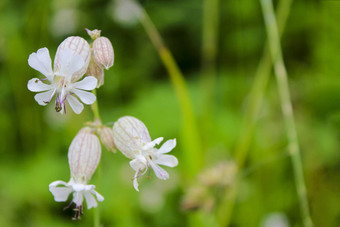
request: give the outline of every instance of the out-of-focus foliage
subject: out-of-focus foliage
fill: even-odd
[[[72,210],[62,211],[68,203],[56,203],[48,190],[48,184],[57,179],[67,181],[69,176],[67,157],[68,148],[73,138],[86,121],[92,120],[91,108],[87,106],[81,115],[75,115],[71,111],[65,116],[56,113],[51,105],[44,107],[38,105],[26,87],[29,79],[38,75],[27,63],[28,55],[45,46],[50,50],[52,60],[60,42],[70,35],[78,35],[88,39],[85,28],[102,30],[102,35],[111,39],[115,52],[115,66],[105,73],[105,84],[96,92],[103,121],[109,125],[123,115],[132,115],[142,120],[148,127],[152,137],[177,138],[178,146],[173,152],[179,159],[179,166],[169,170],[170,178],[167,182],[159,180],[151,173],[151,179],[143,178],[140,182],[140,193],[134,191],[131,180],[133,173],[126,158],[118,152],[114,154],[103,149],[99,173],[91,181],[97,183],[97,190],[105,197],[105,201],[99,204],[101,223],[105,226],[170,226],[205,225],[196,215],[209,215],[209,211],[184,211],[181,206],[185,193],[200,180],[187,177],[181,164],[182,146],[186,141],[181,140],[181,114],[179,104],[165,69],[143,28],[137,23],[123,24],[114,19],[114,2],[107,0],[61,0],[46,1],[42,0],[1,0],[0,5],[0,132],[0,226],[93,226],[93,210],[86,210],[82,220],[75,222],[71,220]],[[299,0],[293,3],[282,41],[284,59],[287,67],[303,161],[305,177],[312,218],[316,226],[336,226],[340,221],[340,154],[339,150],[340,122],[340,26],[340,2]],[[211,126],[211,134],[200,131],[206,152],[206,168],[218,165],[220,160],[232,160],[233,149],[239,135],[241,122],[254,76],[266,39],[261,9],[258,1],[235,0],[231,1],[220,1],[220,18],[217,63],[217,80],[215,84]],[[301,219],[291,164],[286,148],[287,144],[275,78],[273,76],[267,89],[242,179],[232,220],[233,226],[257,226],[280,221],[293,226],[301,226]],[[141,3],[155,24],[185,75],[196,114],[199,120],[202,113],[201,54],[203,1],[190,0],[145,0]],[[207,225],[215,222],[204,218]]]

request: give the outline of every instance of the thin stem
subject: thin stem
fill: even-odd
[[[244,163],[247,157],[256,121],[258,117],[265,91],[269,80],[272,63],[269,50],[268,44],[266,44],[259,64],[255,76],[253,85],[249,94],[249,105],[244,115],[239,139],[235,148],[235,158],[238,168],[239,173],[243,168]],[[228,226],[230,223],[238,189],[241,181],[241,177],[238,177],[235,184],[230,191],[227,191],[218,209],[216,214],[218,218],[220,226]],[[290,10],[292,2],[292,0],[281,0],[278,5],[277,14],[277,20],[281,36],[283,33]]]
[[[310,215],[306,189],[304,181],[303,171],[301,157],[299,148],[298,139],[290,96],[287,74],[282,55],[281,48],[275,16],[271,0],[261,0],[261,4],[263,12],[272,60],[274,63],[274,70],[276,75],[284,120],[289,144],[288,149],[291,156],[297,190],[304,226],[308,227],[313,225]]]
[[[204,0],[203,16],[203,20],[202,49],[202,65],[201,88],[202,100],[201,111],[203,114],[201,122],[202,122],[202,131],[207,132],[205,135],[205,140],[208,141],[211,134],[211,122],[213,109],[214,89],[216,78],[216,61],[218,41],[219,14],[219,6],[220,0]]]
[[[100,123],[101,121],[100,115],[99,112],[98,101],[96,90],[95,88],[92,92],[96,97],[96,101],[91,105],[91,107],[94,117],[94,121],[95,123],[99,121]],[[94,209],[94,227],[100,227],[100,206],[99,206]],[[96,182],[97,188],[99,187],[100,183],[100,164],[99,164],[96,171]]]
[[[100,206],[96,206],[98,207],[94,208],[94,227],[100,227]],[[98,188],[100,187],[101,175],[101,165],[99,164],[96,171],[96,187]]]
[[[183,122],[183,132],[184,142],[183,143],[185,152],[183,152],[185,156],[185,163],[184,165],[187,169],[187,173],[192,176],[202,167],[203,161],[203,156],[201,153],[201,149],[199,136],[194,113],[193,110],[192,105],[187,87],[184,77],[172,55],[168,48],[165,45],[162,39],[155,26],[151,20],[146,12],[142,9],[142,14],[138,16],[139,19],[145,30],[159,54],[162,61],[168,72],[178,98],[181,107]]]
[[[100,115],[99,112],[98,101],[97,101],[98,99],[96,98],[96,101],[92,104],[91,108],[93,112],[94,116],[94,121],[98,120],[101,121]],[[97,97],[96,90],[95,88],[92,92],[96,97]]]

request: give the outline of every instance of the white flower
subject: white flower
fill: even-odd
[[[71,193],[73,194],[72,202],[76,204],[76,210],[79,212],[75,214],[75,218],[80,216],[80,212],[83,206],[84,197],[88,208],[97,207],[97,203],[96,198],[99,202],[105,200],[99,193],[95,191],[95,185],[88,185],[87,183],[91,178],[99,162],[101,154],[101,146],[98,138],[92,133],[90,128],[86,127],[81,130],[72,141],[69,149],[68,156],[71,174],[71,178],[68,183],[59,180],[52,182],[49,186],[49,191],[53,194],[55,201],[60,202],[66,201]]]
[[[176,139],[166,141],[159,149],[155,148],[156,145],[160,144],[163,139],[162,137],[158,138],[153,141],[152,142],[148,131],[143,122],[133,117],[126,116],[121,118],[114,124],[113,128],[114,142],[117,148],[127,157],[131,159],[130,166],[136,171],[133,183],[135,189],[139,192],[137,178],[145,174],[150,165],[159,179],[165,180],[169,178],[169,174],[162,168],[158,165],[163,165],[171,167],[174,167],[178,165],[178,161],[176,157],[172,155],[165,154],[169,152],[176,146]]]
[[[35,100],[41,105],[47,105],[56,93],[56,106],[55,108],[57,112],[66,113],[65,105],[66,99],[76,114],[80,114],[84,107],[75,96],[77,96],[84,104],[91,104],[95,102],[96,96],[90,92],[86,92],[93,90],[97,84],[97,79],[92,76],[85,77],[83,80],[76,82],[72,81],[74,74],[84,67],[85,62],[81,56],[73,53],[71,49],[65,48],[59,51],[58,55],[60,63],[58,69],[55,71],[52,70],[52,64],[48,49],[46,48],[41,48],[35,53],[33,53],[29,56],[28,63],[34,69],[45,75],[46,79],[41,80],[37,78],[30,79],[27,86],[30,91],[37,92],[42,92],[35,95]],[[48,80],[48,84],[42,83],[43,80]]]

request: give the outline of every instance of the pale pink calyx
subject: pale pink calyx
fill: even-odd
[[[52,182],[49,186],[49,190],[53,195],[56,202],[63,202],[67,200],[70,194],[74,195],[72,201],[76,206],[76,211],[75,218],[79,218],[83,205],[84,197],[87,204],[87,208],[89,209],[97,206],[97,201],[103,201],[104,199],[102,195],[95,191],[95,185],[87,185],[98,165],[101,154],[101,147],[98,138],[92,132],[92,128],[86,127],[79,131],[73,140],[69,148],[68,156],[71,174],[71,178],[69,182],[60,181],[60,180]]]
[[[112,45],[109,39],[105,37],[100,37],[96,39],[95,39],[93,43],[93,47],[92,49],[94,58],[97,63],[106,69],[108,69],[113,65],[114,61],[114,53]]]
[[[162,168],[158,165],[163,165],[171,167],[174,167],[178,165],[178,161],[175,156],[166,154],[172,150],[176,145],[176,139],[168,140],[158,149],[154,147],[161,143],[163,139],[162,137],[156,139],[152,141],[151,140],[149,133],[143,122],[133,117],[126,116],[119,119],[114,123],[113,130],[113,134],[114,142],[118,150],[119,150],[127,157],[131,159],[130,166],[134,169],[135,173],[133,184],[135,189],[139,192],[137,179],[141,176],[145,174],[148,168],[151,167],[159,179],[165,180],[169,178],[169,174]]]
[[[54,63],[54,70],[57,72],[60,68],[63,60],[61,55],[60,54],[63,49],[70,49],[72,53],[72,55],[77,55],[81,57],[84,62],[82,66],[75,72],[74,72],[72,76],[71,81],[77,81],[86,73],[89,63],[91,55],[90,46],[86,40],[80,37],[76,36],[73,36],[66,38],[58,47]]]

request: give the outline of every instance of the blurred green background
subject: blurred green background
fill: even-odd
[[[69,168],[67,158],[68,147],[76,134],[86,122],[93,119],[91,109],[88,105],[80,116],[69,111],[65,117],[55,112],[52,104],[45,107],[39,106],[34,99],[34,94],[27,89],[28,79],[41,76],[27,64],[28,55],[43,47],[48,47],[53,60],[58,45],[68,36],[77,35],[89,40],[84,28],[102,30],[102,35],[111,39],[115,52],[115,65],[105,73],[105,84],[96,92],[103,122],[109,125],[123,115],[132,115],[142,120],[148,128],[153,139],[162,136],[166,139],[177,138],[178,145],[171,153],[179,158],[179,166],[175,168],[165,168],[170,174],[170,179],[166,181],[158,180],[152,172],[150,180],[145,177],[140,180],[140,193],[136,192],[132,186],[133,170],[129,167],[128,160],[121,153],[112,154],[103,148],[100,170],[90,182],[95,184],[106,201],[99,203],[100,219],[102,226],[216,226],[214,210],[218,203],[218,191],[209,191],[212,208],[204,209],[208,197],[194,198],[197,205],[188,211],[184,205],[189,192],[199,181],[199,177],[188,174],[185,164],[185,140],[182,134],[182,120],[179,102],[166,70],[145,31],[138,21],[127,20],[129,12],[119,9],[115,1],[75,0],[0,0],[0,133],[0,226],[93,226],[94,210],[86,210],[81,221],[72,221],[72,210],[62,210],[69,203],[56,203],[48,189],[49,183],[56,180],[69,181]],[[203,117],[206,112],[203,95],[206,95],[202,73],[202,30],[204,2],[195,0],[145,0],[140,2],[158,29],[165,43],[173,54],[186,80],[194,110],[203,151],[191,157],[194,163],[204,153],[204,164],[198,168],[204,170],[215,166],[223,160],[231,162],[249,98],[249,94],[265,43],[266,35],[259,1],[243,0],[220,1],[217,14],[219,18],[215,78],[211,92],[210,118]],[[312,220],[316,226],[340,226],[340,155],[339,151],[340,121],[340,65],[339,61],[340,39],[340,1],[320,1],[300,0],[293,2],[282,40],[283,55],[287,68],[301,151]],[[241,171],[242,183],[238,191],[230,226],[274,226],[279,223],[289,226],[302,226],[301,218],[291,163],[287,150],[287,141],[275,77],[272,75],[266,90],[245,166]]]

